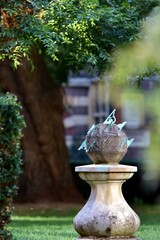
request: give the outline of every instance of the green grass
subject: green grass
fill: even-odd
[[[11,224],[9,224],[9,229],[13,234],[15,240],[70,240],[75,239],[78,235],[73,227],[73,219],[79,210],[81,206],[63,206],[65,205],[43,206],[44,205],[38,206],[25,205],[23,206],[16,206],[12,219],[13,220]],[[140,217],[141,221],[141,225],[139,229],[135,235],[142,240],[156,240],[160,239],[160,205],[152,206],[146,206],[141,205],[141,206],[131,207],[137,212]]]
[[[138,214],[141,220],[141,224],[139,229],[135,235],[143,240],[159,240],[160,238],[160,205],[146,206],[140,205],[142,206],[135,207],[134,209]]]
[[[12,218],[13,222],[9,225],[9,229],[13,234],[15,240],[69,240],[74,239],[77,235],[73,227],[73,218],[77,213],[79,211],[79,207],[75,206],[52,206],[51,208],[47,206],[26,206],[22,206],[16,207]]]

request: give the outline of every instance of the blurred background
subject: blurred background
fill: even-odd
[[[144,78],[138,89],[133,89],[125,87],[117,87],[111,88],[112,82],[109,77],[105,76],[105,79],[101,80],[95,77],[90,77],[83,71],[78,77],[73,74],[70,74],[67,85],[64,86],[65,93],[64,97],[65,111],[64,117],[65,135],[66,143],[69,151],[70,161],[73,176],[77,186],[82,195],[87,198],[89,193],[89,189],[88,185],[80,180],[80,179],[74,171],[75,166],[92,163],[85,152],[84,150],[78,151],[78,148],[83,141],[88,130],[93,124],[102,123],[111,112],[116,108],[116,124],[121,123],[124,121],[128,121],[124,129],[129,139],[134,138],[133,142],[130,146],[127,153],[121,163],[121,164],[134,165],[138,167],[138,172],[129,180],[123,184],[123,193],[128,202],[158,203],[160,200],[160,172],[158,159],[159,153],[159,144],[155,149],[155,154],[147,155],[152,146],[152,135],[156,135],[159,128],[155,112],[151,109],[147,103],[147,98],[150,102],[150,96],[159,86],[159,80],[157,76],[153,76]],[[159,143],[160,137],[159,135],[158,143]]]
[[[20,67],[15,71],[11,68],[8,61],[1,62],[1,71],[0,76],[1,88],[3,92],[9,91],[15,93],[22,104],[25,118],[27,126],[24,130],[24,135],[22,143],[23,153],[23,160],[22,173],[18,183],[19,189],[18,194],[15,198],[15,202],[23,203],[52,202],[72,202],[76,203],[83,202],[88,198],[90,192],[90,188],[88,184],[81,180],[75,171],[76,166],[92,163],[84,150],[78,151],[79,147],[83,141],[88,130],[93,124],[102,123],[111,112],[116,108],[116,114],[117,124],[127,120],[127,123],[124,129],[129,139],[134,138],[133,142],[129,148],[127,153],[121,163],[122,164],[134,165],[138,167],[138,172],[129,180],[123,184],[123,192],[127,202],[160,203],[160,172],[159,149],[160,143],[159,122],[159,99],[160,101],[159,89],[160,81],[157,75],[143,78],[138,87],[127,87],[127,85],[113,85],[110,75],[105,74],[101,79],[95,74],[90,74],[85,69],[76,74],[71,71],[65,78],[65,84],[58,84],[52,81],[51,75],[49,70],[45,68],[46,63],[43,62],[40,57],[33,53],[34,60],[37,66],[33,72],[30,72],[30,66],[25,59],[22,67]]]

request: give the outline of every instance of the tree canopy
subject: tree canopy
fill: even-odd
[[[62,61],[68,68],[75,69],[82,69],[88,63],[102,70],[107,64],[109,67],[112,62],[111,51],[121,44],[127,44],[140,37],[139,32],[141,21],[153,8],[159,4],[160,0],[149,0],[145,1],[133,0],[71,0],[42,1],[40,0],[34,1],[30,0],[26,1],[16,0],[2,0],[0,4],[1,19],[0,32],[0,59],[4,60],[6,57],[10,59],[15,67],[21,64],[21,57],[24,56],[30,59],[30,50],[33,46],[37,48],[39,53],[44,52],[54,61]]]

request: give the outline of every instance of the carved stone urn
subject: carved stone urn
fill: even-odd
[[[109,239],[115,240],[119,239],[124,240],[136,240],[139,238],[133,237],[140,224],[140,220],[136,213],[132,210],[123,197],[121,188],[123,183],[128,179],[132,177],[137,170],[137,167],[118,164],[127,151],[127,149],[133,140],[129,140],[124,132],[121,131],[126,122],[122,124],[116,125],[115,122],[114,110],[103,124],[94,125],[88,132],[85,140],[79,149],[85,149],[87,154],[90,156],[94,164],[76,167],[75,171],[79,174],[80,177],[90,185],[91,189],[91,193],[87,202],[74,219],[74,227],[80,236],[76,239],[90,240],[93,239],[102,240]]]

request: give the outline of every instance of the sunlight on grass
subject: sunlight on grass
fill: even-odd
[[[9,228],[12,233],[14,237],[14,240],[69,240],[74,239],[77,235],[73,227],[73,218],[76,214],[77,213],[79,208],[67,207],[63,208],[61,207],[53,208],[47,207],[47,208],[42,206],[37,208],[37,206],[32,207],[20,206],[15,209],[12,219],[12,223],[9,226]]]
[[[73,219],[81,207],[79,206],[75,207],[59,208],[59,209],[51,207],[46,209],[42,207],[31,210],[32,209],[28,208],[22,206],[22,207],[16,209],[12,219],[13,219],[12,223],[9,226],[10,231],[12,232],[15,240],[71,240],[75,239],[78,235],[74,229],[73,224]],[[141,225],[139,229],[136,234],[141,240],[158,240],[159,238],[160,209],[160,205],[149,206],[139,205],[137,206],[133,206],[133,209],[137,212],[140,217],[141,221]]]
[[[10,229],[12,232],[14,236],[14,240],[41,240],[39,239],[49,240],[53,239],[58,240],[62,239],[63,240],[71,239],[75,237],[76,236],[76,232],[74,232],[72,224],[72,217],[34,217],[28,216],[24,217],[20,216],[13,216],[13,221],[10,227]]]

